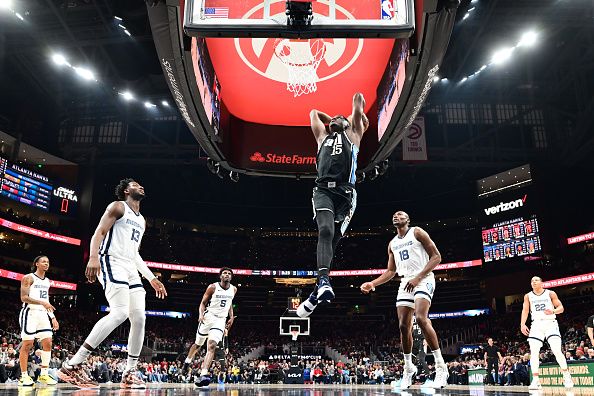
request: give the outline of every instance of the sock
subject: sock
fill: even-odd
[[[200,374],[202,376],[206,376],[208,374],[208,370],[206,368],[202,368]]]
[[[323,276],[329,277],[329,268],[321,268],[319,269],[318,270],[318,280]]]
[[[85,345],[81,346],[77,352],[72,358],[68,360],[68,364],[73,365],[78,365],[85,361],[92,352],[93,351],[88,349],[84,346]]]
[[[137,363],[139,359],[138,357],[133,357],[135,356],[128,355],[127,362],[125,370],[127,372],[131,371],[135,371],[137,366]]]
[[[41,375],[48,375],[48,371],[49,363],[51,359],[51,351],[41,351]]]
[[[442,356],[441,351],[440,349],[435,349],[437,350],[432,351],[433,357],[434,355],[435,364],[441,366],[445,365],[445,362]]]
[[[184,362],[185,363],[189,364],[192,362],[192,358],[191,360],[189,357],[187,357]]]
[[[404,355],[404,365],[408,367],[413,366],[412,359],[412,353],[406,354],[405,352]]]

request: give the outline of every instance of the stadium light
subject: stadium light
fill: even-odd
[[[146,101],[145,103],[144,101],[144,106],[147,108],[155,108],[156,106],[156,105],[150,102]]]
[[[75,72],[82,78],[88,81],[92,80],[96,80],[95,77],[94,73],[90,70],[86,68],[80,67],[74,67]]]
[[[433,78],[433,82],[437,82],[440,81],[440,77],[438,76],[434,76]]]
[[[12,0],[0,0],[0,10],[12,10],[13,3]]]
[[[128,36],[130,37],[131,35],[131,33],[126,29],[124,29],[124,33]]]
[[[19,20],[24,21],[24,18],[20,13],[16,12],[15,15]]]
[[[59,66],[68,65],[70,65],[69,64],[66,58],[61,54],[54,54],[53,56],[52,54],[52,59],[55,64]]]
[[[127,91],[123,91],[125,92],[119,92],[118,94],[122,96],[126,101],[129,101],[134,100],[134,96],[131,92]]]
[[[510,59],[512,54],[515,49],[515,47],[511,47],[513,48],[503,48],[499,50],[494,53],[490,61],[494,64],[500,64],[504,63]]]
[[[122,21],[124,19],[120,18],[122,17],[114,16],[114,19],[118,21]]]
[[[164,100],[160,103],[165,107],[169,107],[169,103],[166,101]]]
[[[533,31],[529,31],[524,33],[521,37],[520,41],[518,43],[518,47],[528,47],[532,46],[536,43],[538,36],[539,35],[535,32]]]
[[[466,13],[463,18],[463,20],[467,19],[470,15],[469,13]]]
[[[459,82],[463,83],[468,80],[468,77],[465,77]]]

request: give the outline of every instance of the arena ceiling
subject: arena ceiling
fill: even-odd
[[[427,101],[428,105],[472,102],[531,104],[543,110],[555,133],[554,143],[547,150],[528,152],[494,144],[488,160],[478,161],[472,146],[473,136],[454,147],[430,152],[431,161],[421,164],[403,164],[396,157],[386,177],[392,177],[395,192],[400,182],[417,183],[415,193],[400,195],[403,202],[414,200],[414,195],[439,196],[434,190],[448,188],[466,196],[471,190],[469,182],[523,163],[541,161],[564,167],[593,167],[590,156],[594,151],[594,79],[594,5],[588,0],[565,1],[555,0],[462,0],[449,48],[439,75],[448,79],[435,85]],[[132,111],[123,106],[117,92],[128,88],[138,97],[157,103],[171,98],[158,61],[144,3],[113,0],[23,0],[12,4],[23,20],[7,10],[0,11],[0,129],[59,156],[83,164],[91,158],[89,147],[78,149],[60,145],[58,139],[60,124],[64,119],[103,113],[140,123],[146,116],[142,108]],[[176,143],[162,143],[153,135],[151,145],[95,150],[103,163],[117,165],[131,159],[135,152],[150,153],[133,161],[137,164],[191,164],[202,167],[201,179],[210,186],[221,182],[215,177],[210,177],[195,149]],[[516,54],[501,67],[491,68],[461,84],[463,78],[473,74],[489,61],[497,48],[513,45],[521,34],[528,29],[539,30],[539,40],[532,52]],[[248,201],[267,202],[262,191],[282,183],[288,207],[308,198],[292,192],[303,189],[294,182],[258,181],[242,188]],[[72,69],[57,68],[51,58],[56,53],[64,55],[71,63],[90,68],[102,84],[81,80]],[[378,205],[381,201],[382,187],[370,187]],[[430,173],[438,187],[427,185],[425,172]],[[218,201],[216,197],[196,196],[196,200]],[[157,158],[152,151],[171,154]],[[498,128],[494,127],[485,133],[497,134]]]

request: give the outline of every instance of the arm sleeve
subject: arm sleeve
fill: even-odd
[[[593,315],[589,317],[587,321],[586,327],[593,328],[594,328],[594,315]]]
[[[149,282],[156,278],[156,277],[148,267],[138,252],[137,251],[135,261],[137,270],[139,271],[142,276],[148,280]]]

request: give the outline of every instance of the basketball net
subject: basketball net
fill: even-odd
[[[321,61],[325,57],[326,49],[323,39],[307,39],[306,40],[277,38],[274,45],[275,54],[283,63],[286,67],[288,73],[287,84],[287,90],[293,93],[294,97],[309,94],[317,90],[316,82],[318,78],[317,71]]]
[[[291,330],[290,333],[291,333],[292,341],[296,341],[298,337],[299,333],[299,331],[297,330]]]

